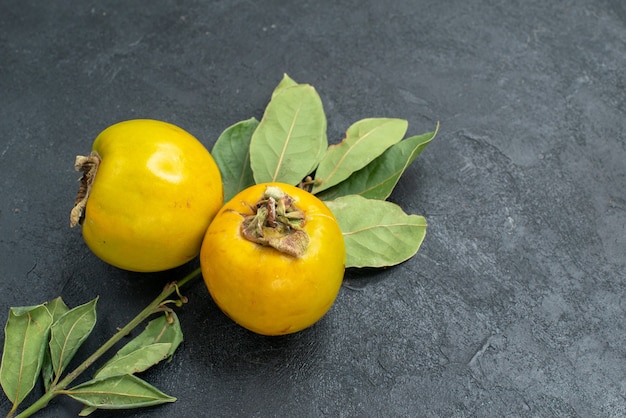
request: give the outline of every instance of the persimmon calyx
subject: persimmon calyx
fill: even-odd
[[[262,245],[271,247],[281,252],[297,258],[305,253],[309,243],[309,236],[303,228],[306,221],[305,213],[294,205],[294,199],[277,186],[268,186],[262,197],[253,208],[256,213],[245,216],[241,226],[241,232],[243,237],[252,242]]]
[[[83,173],[79,180],[80,184],[78,192],[76,197],[75,204],[70,213],[70,227],[74,227],[79,224],[82,224],[84,218],[86,205],[92,185],[96,175],[101,158],[96,151],[92,151],[88,156],[78,156],[76,157],[74,169]]]

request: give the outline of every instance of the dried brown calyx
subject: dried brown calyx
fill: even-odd
[[[74,165],[76,171],[82,172],[79,189],[76,197],[75,204],[70,215],[70,226],[73,227],[83,222],[85,209],[91,188],[97,172],[98,167],[101,161],[100,157],[96,151],[92,151],[88,156],[77,156]]]
[[[303,228],[306,221],[305,214],[294,205],[294,199],[277,186],[268,186],[263,196],[254,207],[255,213],[244,217],[241,227],[241,233],[247,239],[258,244],[274,248],[279,251],[294,257],[300,257],[305,253],[309,243],[309,236]]]

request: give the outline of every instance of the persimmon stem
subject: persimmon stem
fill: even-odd
[[[83,222],[87,203],[92,186],[100,164],[102,160],[98,153],[96,151],[92,151],[88,156],[76,156],[75,165],[75,170],[83,173],[80,179],[80,186],[75,201],[75,205],[71,211],[70,216],[70,226],[74,227]]]
[[[179,288],[201,275],[201,268],[199,267],[177,282],[168,283],[160,294],[135,317],[116,333],[97,350],[72,371],[56,384],[50,387],[46,393],[26,409],[14,418],[25,418],[30,416],[47,406],[51,399],[60,394],[81,374],[118,342],[151,315],[162,310],[162,305],[171,294],[176,293],[180,296]],[[13,412],[10,412],[7,418],[13,417]]]
[[[297,258],[303,256],[307,249],[309,242],[309,236],[303,228],[306,222],[306,214],[295,206],[294,199],[277,186],[268,186],[262,197],[253,208],[254,214],[245,216],[241,226],[241,233],[244,238],[257,244],[271,247],[283,253]]]

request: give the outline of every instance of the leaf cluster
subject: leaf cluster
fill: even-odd
[[[98,298],[71,309],[59,297],[41,305],[10,308],[9,315],[5,328],[5,336],[0,373],[0,383],[6,395],[13,404],[8,416],[13,416],[18,407],[34,387],[40,376],[47,396],[66,395],[82,403],[84,407],[80,415],[85,416],[98,409],[116,409],[141,407],[176,401],[173,397],[167,395],[135,375],[170,357],[182,341],[182,331],[176,314],[170,310],[150,321],[142,332],[126,344],[87,381],[73,387],[66,388],[89,364],[83,363],[86,367],[80,367],[63,377],[66,369],[95,326],[97,318],[96,309]]]
[[[329,145],[327,137],[327,124],[322,102],[314,87],[296,82],[286,74],[275,89],[260,121],[252,118],[237,123],[227,128],[218,138],[212,150],[212,154],[221,171],[224,185],[225,200],[229,200],[246,187],[265,182],[279,182],[302,186],[325,202],[335,216],[342,230],[346,244],[346,267],[381,267],[394,265],[405,261],[417,252],[425,236],[426,220],[422,216],[406,214],[397,204],[386,201],[407,168],[435,137],[438,127],[434,131],[405,138],[408,127],[407,120],[391,118],[371,118],[360,120],[349,126],[344,137],[338,144]]]

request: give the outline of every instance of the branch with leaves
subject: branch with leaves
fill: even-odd
[[[16,417],[25,418],[45,407],[56,395],[66,395],[82,403],[84,407],[80,415],[85,416],[98,409],[116,409],[135,408],[173,402],[177,399],[167,395],[135,375],[166,359],[170,358],[183,340],[183,334],[176,314],[169,305],[183,306],[187,299],[179,293],[179,288],[201,274],[197,269],[178,282],[169,283],[157,298],[75,369],[63,377],[66,367],[94,328],[97,319],[96,310],[97,299],[71,309],[59,297],[42,305],[11,308],[5,331],[5,338],[0,375],[0,383],[13,406],[6,417],[14,417],[18,407],[34,387],[40,374],[44,382],[45,394]],[[163,314],[149,322],[144,330],[124,346],[86,382],[69,388],[70,384],[124,337],[151,316],[160,312]],[[174,295],[176,299],[167,299]]]

